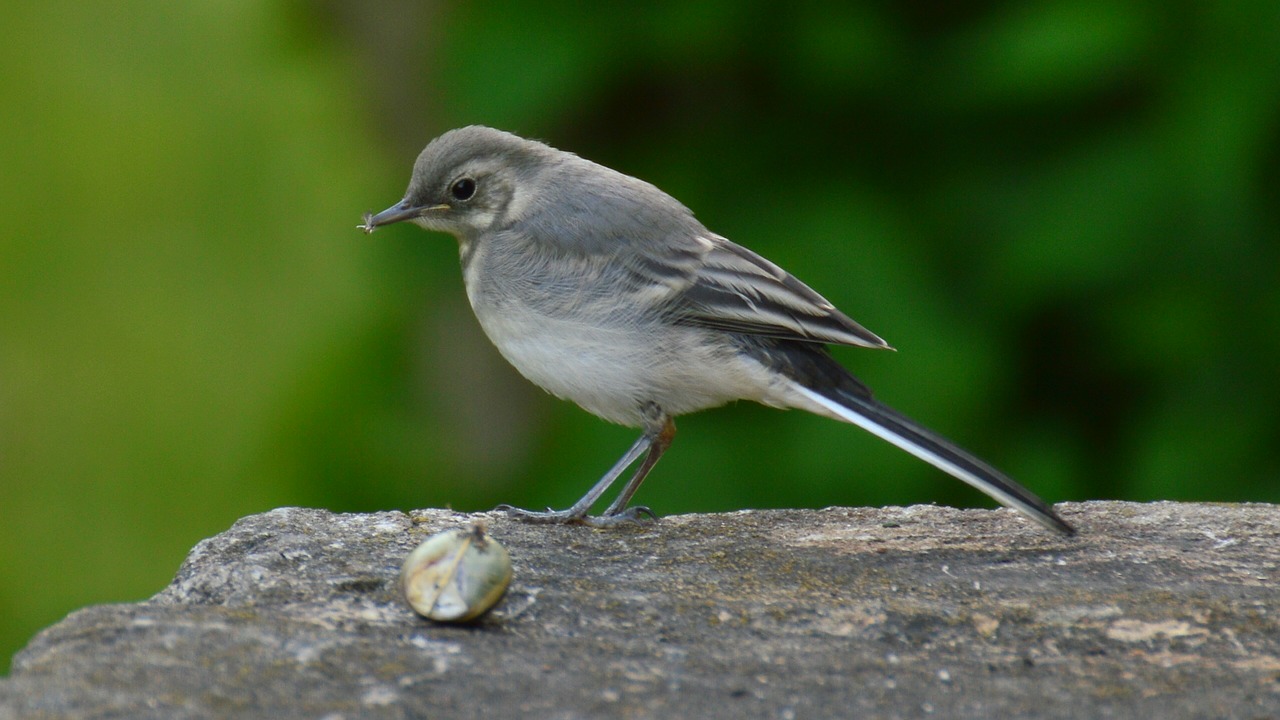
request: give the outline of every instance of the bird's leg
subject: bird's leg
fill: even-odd
[[[499,505],[496,509],[501,510],[518,519],[534,522],[557,524],[590,523],[587,514],[592,506],[617,479],[651,444],[652,439],[647,433],[642,435],[624,455],[584,496],[567,509],[557,511],[549,509],[543,512],[526,510],[507,505]]]
[[[565,510],[537,512],[516,508],[509,505],[499,505],[496,509],[505,511],[514,518],[531,522],[553,524],[584,524],[600,528],[639,521],[642,515],[655,516],[649,508],[641,506],[627,509],[626,506],[648,473],[671,443],[675,430],[673,420],[651,404],[645,411],[651,417],[644,432],[624,455],[582,498]],[[648,453],[640,466],[628,481],[619,495],[600,517],[588,516],[590,509],[627,468],[635,462],[647,449]]]
[[[646,436],[651,436],[647,454],[640,466],[621,491],[599,519],[613,524],[617,522],[637,521],[640,515],[656,516],[647,506],[626,507],[649,472],[672,443],[675,433],[675,424],[670,416],[662,415],[656,431],[646,430]]]

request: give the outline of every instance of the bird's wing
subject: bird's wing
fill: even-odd
[[[663,283],[680,292],[674,293],[672,312],[678,322],[729,331],[797,341],[881,348],[890,348],[885,341],[847,316],[811,288],[763,257],[722,237],[710,234],[695,245],[686,245],[678,262],[668,254],[661,269],[667,278]],[[658,268],[650,263],[650,272]]]

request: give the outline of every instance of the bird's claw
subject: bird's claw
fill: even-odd
[[[526,510],[502,503],[495,508],[513,518],[522,521],[541,524],[584,525],[591,527],[602,528],[630,524],[636,524],[649,520],[657,520],[657,515],[647,506],[635,506],[616,512],[595,516],[565,510],[557,511],[549,508],[544,512]]]

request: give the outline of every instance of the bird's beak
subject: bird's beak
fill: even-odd
[[[375,214],[365,213],[363,224],[356,226],[367,234],[372,232],[377,228],[381,226],[418,218],[430,212],[436,212],[448,209],[448,205],[444,204],[421,206],[415,206],[406,199],[387,209]]]

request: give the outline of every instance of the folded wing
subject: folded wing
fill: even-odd
[[[679,295],[674,312],[678,322],[729,331],[797,341],[876,348],[890,348],[885,341],[850,318],[812,289],[767,259],[722,237],[705,237],[698,263],[687,263],[682,266],[688,284]]]

